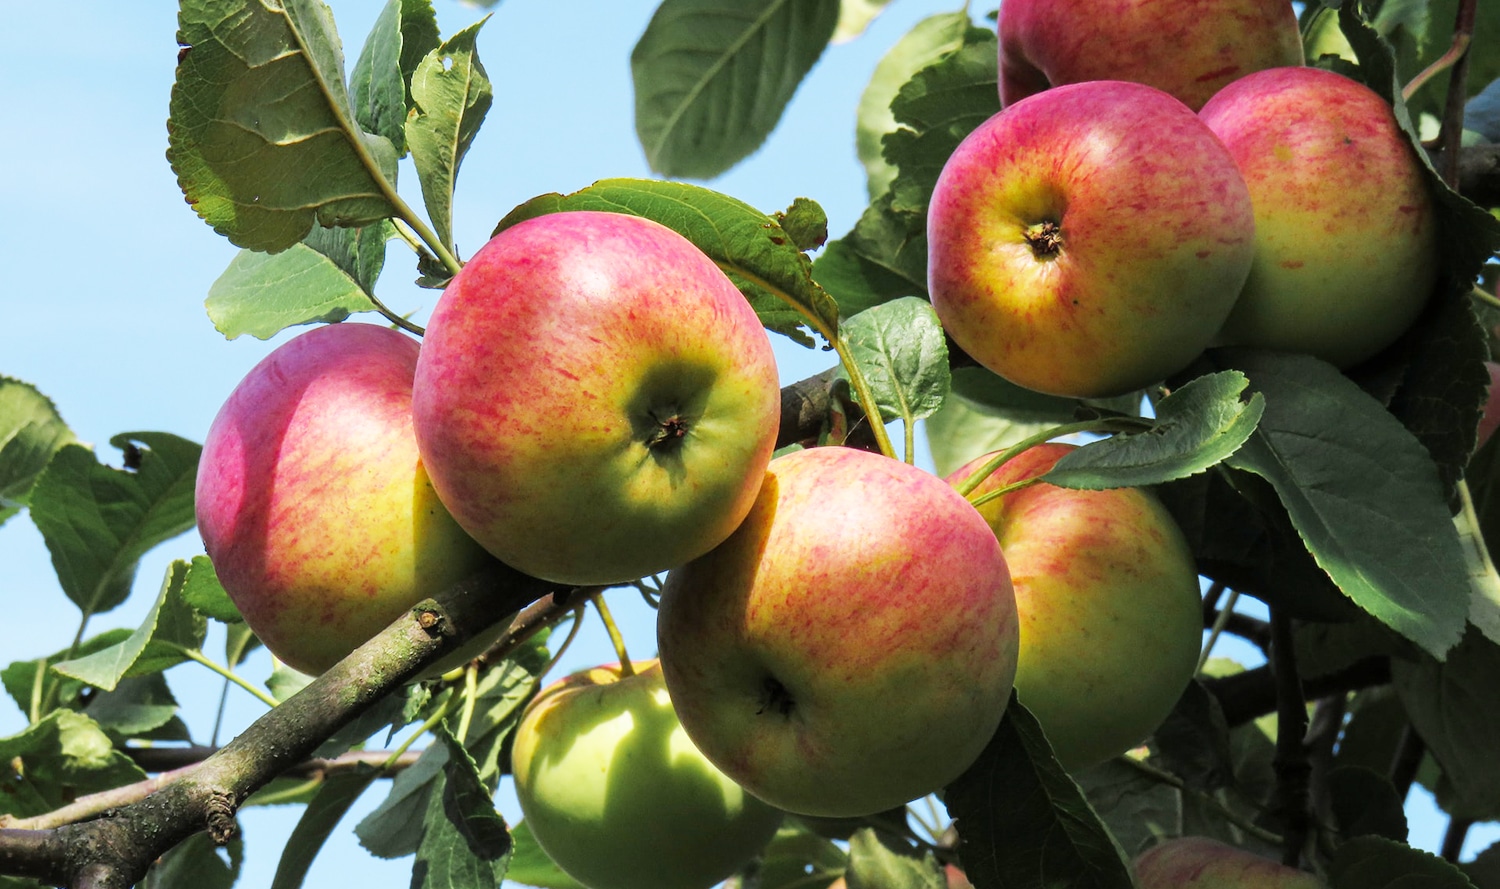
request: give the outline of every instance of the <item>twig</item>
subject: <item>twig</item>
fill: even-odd
[[[1464,108],[1467,97],[1467,79],[1470,56],[1468,49],[1473,33],[1477,10],[1477,0],[1460,0],[1454,31],[1452,53],[1458,54],[1452,66],[1438,145],[1445,155],[1443,167],[1439,171],[1450,187],[1457,188],[1459,184],[1459,150],[1463,126]]]
[[[1283,837],[1257,824],[1229,807],[1215,795],[1189,785],[1176,775],[1156,767],[1145,761],[1126,755],[1116,757],[1116,761],[1127,765],[1153,780],[1176,789],[1181,793],[1190,794],[1211,806],[1227,821],[1252,836],[1271,845],[1282,844]]]
[[[1275,676],[1269,664],[1232,675],[1202,680],[1203,684],[1219,701],[1229,727],[1241,725],[1277,709]],[[1335,694],[1388,684],[1391,680],[1389,660],[1386,656],[1371,656],[1331,673],[1307,679],[1303,684],[1303,692],[1307,699],[1318,699]]]
[[[1273,767],[1277,778],[1274,809],[1283,824],[1282,863],[1290,867],[1300,867],[1303,848],[1310,828],[1309,787],[1311,769],[1306,742],[1308,719],[1301,680],[1298,674],[1291,618],[1280,608],[1271,606],[1272,666],[1276,684],[1278,731]]]

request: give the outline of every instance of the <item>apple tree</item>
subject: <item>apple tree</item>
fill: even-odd
[[[1251,8],[1265,15],[1225,36],[1259,53],[1243,72],[1305,61],[1373,102],[1411,172],[1336,161],[1283,193],[1293,202],[1334,181],[1287,238],[1307,255],[1265,254],[1268,223],[1249,163],[1235,156],[1256,209],[1254,261],[1247,213],[1185,252],[1203,260],[1213,239],[1237,241],[1231,265],[1206,278],[1222,313],[1209,323],[1178,323],[1207,297],[1176,300],[1177,275],[1121,250],[1140,309],[1103,329],[1109,345],[1060,358],[1108,380],[1115,351],[1184,354],[1115,389],[1037,392],[1000,373],[942,306],[929,263],[996,253],[988,231],[928,210],[960,145],[1006,107],[1105,79],[1205,81],[1203,58],[1169,43],[1166,24],[1095,26],[1132,2],[1018,0],[926,18],[888,51],[855,110],[870,203],[851,230],[832,238],[816,195],[762,209],[705,185],[758,149],[831,39],[859,39],[879,0],[663,0],[630,57],[640,146],[659,179],[612,178],[493,210],[495,238],[552,231],[508,261],[518,267],[573,248],[547,219],[635,218],[675,240],[726,292],[748,328],[827,355],[827,370],[782,386],[774,441],[765,441],[775,386],[735,446],[759,454],[734,482],[735,516],[694,514],[663,532],[633,514],[611,560],[581,515],[614,503],[581,459],[495,483],[496,467],[436,488],[466,533],[419,558],[445,564],[351,640],[329,603],[267,599],[278,567],[233,525],[241,498],[272,495],[254,479],[219,485],[241,453],[158,431],[121,432],[119,469],[76,440],[42,381],[0,377],[0,521],[32,521],[82,622],[66,651],[9,653],[0,678],[29,724],[0,742],[0,888],[233,885],[242,866],[236,812],[275,800],[300,807],[274,885],[297,887],[342,816],[367,792],[390,795],[357,829],[382,857],[414,856],[413,887],[579,886],[559,865],[578,860],[602,888],[618,873],[693,872],[718,835],[743,845],[702,879],[765,887],[1187,887],[1184,861],[1249,873],[1214,885],[1500,888],[1500,846],[1459,863],[1468,830],[1500,819],[1500,582],[1487,543],[1500,540],[1500,445],[1480,433],[1499,340],[1500,10],[1476,0],[1224,2],[1196,14],[1196,34]],[[209,322],[228,338],[366,327],[415,356],[426,325],[376,294],[376,279],[398,267],[435,295],[479,291],[480,304],[446,314],[502,321],[475,339],[444,335],[445,361],[481,357],[515,376],[467,378],[419,437],[429,464],[474,436],[454,416],[502,416],[522,453],[572,452],[592,431],[567,422],[622,373],[585,350],[650,310],[651,289],[618,316],[579,314],[553,339],[567,263],[526,280],[553,303],[502,319],[453,231],[457,175],[499,95],[528,87],[519,71],[492,76],[478,58],[484,20],[444,36],[430,0],[389,0],[352,59],[322,0],[181,0],[166,155],[191,211],[241,251],[205,290]],[[639,770],[585,718],[563,731],[578,749],[610,759],[610,792],[658,807],[735,793],[706,774],[755,759],[715,751],[753,738],[714,715],[738,692],[682,665],[690,654],[730,670],[734,635],[662,636],[663,666],[634,669],[620,642],[593,659],[622,665],[539,693],[590,607],[616,635],[606,598],[627,595],[662,604],[663,626],[734,627],[698,587],[720,574],[748,587],[772,572],[799,604],[767,624],[785,639],[857,638],[873,681],[839,702],[836,682],[803,700],[771,674],[745,700],[779,718],[832,699],[836,736],[883,752],[845,763],[857,787],[802,780],[783,815],[746,795],[749,826],[706,832],[711,815],[596,817],[590,838],[551,858],[536,834],[585,820],[590,800],[557,773],[534,715],[582,690],[653,727]],[[799,503],[835,504],[795,537],[818,557],[745,571],[765,547],[765,456],[846,447],[779,465],[913,462],[923,434],[934,465],[907,468],[991,541],[963,498],[982,510],[1012,567],[924,564],[957,536],[921,507],[829,469]],[[226,745],[203,744],[180,719],[166,676],[188,661],[209,666],[267,703],[268,712]],[[1086,706],[1070,684],[1026,677],[1027,635],[1060,632],[1016,609],[1049,582],[1072,597],[1076,624],[1097,617],[1089,593],[1125,590],[1091,636],[1033,650],[1100,669]],[[1327,259],[1332,283],[1301,285],[1293,338],[1231,336],[1251,290]],[[173,561],[139,627],[89,626],[130,598],[141,556],[197,525],[211,549]],[[1041,214],[1014,227],[1028,262],[1084,249],[1051,185],[1020,183]],[[1153,218],[1149,151],[1101,197],[1144,214],[1115,222],[1169,241],[1190,220]],[[657,374],[675,393],[644,432],[651,447],[682,448],[696,421],[683,363]],[[234,671],[249,651],[291,636],[334,647],[255,686]],[[1405,803],[1417,783],[1431,789],[1450,822],[1437,854],[1409,846]],[[1034,504],[1108,503],[1021,553],[1026,491]],[[866,509],[907,551],[852,568],[841,531]],[[744,370],[754,350],[683,308],[672,313],[729,370]],[[591,380],[550,403],[526,405],[527,367],[562,363]],[[514,515],[478,533],[465,496],[502,501],[517,487],[549,511]],[[316,446],[289,509],[321,498],[345,446]],[[318,433],[385,449],[362,424],[384,409],[369,399]],[[823,607],[854,583],[860,630],[816,632]],[[999,578],[984,601],[905,594],[976,574]],[[1109,526],[1122,556],[1062,580],[1097,554],[1062,537]],[[683,741],[661,698],[669,687],[700,758],[686,775],[661,750]],[[372,482],[355,539],[373,547],[394,510]],[[994,641],[983,658],[910,656],[930,637]],[[505,783],[521,789],[538,825],[505,823],[493,799]],[[948,721],[938,699],[984,680],[984,703]],[[1265,664],[1243,667],[1215,654],[1226,635],[1262,651]],[[1383,241],[1382,224],[1411,213],[1417,247]],[[300,385],[290,364],[259,385],[273,401]],[[1232,116],[1198,93],[1182,99],[1211,122]],[[303,364],[340,357],[327,336],[304,348]],[[229,638],[222,662],[202,649],[211,622]],[[316,526],[292,528],[290,547],[337,537]],[[357,376],[387,362],[375,347],[347,364]],[[1280,109],[1249,112],[1238,126],[1294,120]],[[351,590],[368,557],[329,570]],[[1177,179],[1242,180],[1226,165]],[[1105,69],[1076,67],[1064,34]],[[397,190],[398,176],[417,177],[420,208]],[[663,582],[647,556],[656,545],[671,553]],[[1034,147],[1054,162],[1071,148],[1061,139]],[[980,177],[1018,171],[1019,162],[975,166]],[[394,482],[402,497],[426,481],[408,471]],[[882,743],[905,732],[919,738],[897,755]],[[1138,673],[1150,712],[1131,713]],[[1106,102],[1134,112],[1131,86]],[[376,464],[405,444],[349,460]],[[1336,198],[1357,222],[1330,222]],[[664,476],[689,472],[671,449]],[[567,550],[541,532],[573,530]],[[1111,39],[1131,51],[1111,69]],[[1387,285],[1389,299],[1348,305]],[[1039,117],[1069,130],[1062,109]]]

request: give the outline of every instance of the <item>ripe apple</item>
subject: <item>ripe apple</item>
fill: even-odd
[[[1485,365],[1491,379],[1487,397],[1477,429],[1477,438],[1475,448],[1483,447],[1500,427],[1500,364],[1488,360]]]
[[[1221,337],[1224,343],[1312,354],[1346,368],[1376,354],[1400,336],[1420,314],[1438,277],[1434,201],[1412,144],[1399,128],[1389,105],[1369,88],[1341,75],[1315,68],[1280,68],[1255,73],[1226,87],[1205,106],[1200,115],[1232,153],[1249,187],[1256,221],[1256,252],[1249,278]]]
[[[1190,836],[1170,839],[1142,853],[1133,864],[1138,889],[1326,889],[1325,884],[1313,875],[1218,841],[1203,837]]]
[[[1040,483],[1005,494],[978,507],[997,537],[1010,571],[1022,632],[1015,684],[1019,698],[1037,717],[1063,766],[1072,770],[1093,765],[1137,746],[1168,715],[1195,671],[1202,637],[1201,597],[1193,557],[1175,521],[1149,492],[1135,487],[1086,492]],[[1005,463],[975,490],[979,494],[1045,473],[1074,446],[1054,443],[1031,448]],[[949,476],[950,483],[960,483],[989,458],[981,457]]]
[[[497,558],[524,572],[555,582],[584,585],[624,582],[680,565],[728,537],[751,506],[775,443],[780,403],[778,375],[768,336],[740,291],[700,250],[672,230],[644,218],[604,212],[568,212],[538,217],[508,228],[482,247],[446,288],[429,321],[416,372],[414,404],[416,436],[435,487],[458,522]]]
[[[1133,83],[1102,81],[1053,88],[1013,105],[982,124],[961,143],[941,170],[929,207],[929,294],[946,331],[979,363],[1015,383],[1045,393],[1076,397],[1116,396],[1156,382],[1188,365],[1220,330],[1249,271],[1254,245],[1254,225],[1249,194],[1227,150],[1184,104],[1157,89]]]
[[[741,527],[716,549],[667,575],[658,613],[658,641],[663,670],[685,730],[711,762],[762,800],[798,814],[851,817],[885,811],[943,787],[971,765],[997,727],[1012,688],[1017,644],[1015,605],[1003,557],[994,536],[978,513],[942,480],[910,465],[867,452],[837,447],[821,447],[790,453],[771,462],[758,498]]]
[[[545,688],[527,708],[515,733],[512,762],[517,794],[526,822],[539,845],[563,870],[592,889],[705,889],[735,873],[773,837],[783,814],[744,792],[697,751],[677,720],[657,661],[636,664],[634,675],[625,676],[617,665],[578,672]]]
[[[1297,14],[1289,0],[1052,0],[1004,0],[998,18],[1001,103],[1006,106],[1053,86],[1096,80],[1125,80],[1143,83],[1168,92],[1196,111],[1217,91],[1239,77],[1267,68],[1304,64]]]
[[[427,479],[412,430],[411,397],[419,344],[399,332],[375,325],[342,322],[304,332],[275,349],[240,381],[213,421],[202,451],[195,493],[198,528],[222,584],[260,640],[280,659],[302,672],[321,673],[400,615],[408,607],[475,571],[491,558],[453,521]]]

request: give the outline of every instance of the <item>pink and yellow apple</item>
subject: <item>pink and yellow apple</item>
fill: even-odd
[[[1124,80],[1143,83],[1168,92],[1196,111],[1218,90],[1238,78],[1262,69],[1303,64],[1303,49],[1296,12],[1290,0],[1006,0],[999,8],[998,25],[1001,104],[1008,106],[1052,86],[1096,80]]]
[[[1190,364],[1223,325],[1249,272],[1254,246],[1254,225],[1249,194],[1229,152],[1185,105],[1157,89],[1139,84],[1104,81],[1056,87],[1018,103],[981,124],[958,147],[943,167],[930,203],[928,221],[930,297],[944,327],[962,349],[995,373],[1032,390],[1074,398],[1119,395],[1156,382]]]
[[[592,889],[706,889],[732,875],[766,845],[782,821],[782,813],[749,795],[719,771],[692,745],[677,719],[657,661],[634,664],[635,672],[627,677],[616,664],[572,674],[543,690],[527,708],[515,734],[512,762],[517,795],[528,827],[540,846],[565,872]]]
[[[676,567],[727,538],[751,506],[776,439],[780,405],[779,380],[768,336],[741,292],[715,264],[681,235],[649,219],[604,212],[566,212],[529,219],[503,231],[480,249],[446,288],[428,323],[416,374],[414,404],[417,440],[435,487],[458,522],[497,558],[524,572],[556,582],[584,585],[624,582]]]
[[[345,322],[304,332],[277,348],[246,375],[219,411],[205,440],[196,485],[197,524],[220,581],[252,629],[274,655],[298,670],[315,674],[327,669],[416,603],[476,570],[490,558],[451,518],[427,479],[412,430],[411,396],[418,349],[417,341],[386,327]]]
[[[1041,724],[1060,762],[1071,770],[1094,765],[1137,746],[1168,715],[1193,675],[1202,639],[1201,597],[1193,557],[1174,520],[1149,492],[1134,487],[1086,492],[1040,483],[1007,493],[977,507],[996,534],[1010,571],[1022,632],[1015,684],[1018,696]],[[974,490],[977,495],[1044,474],[1074,446],[1054,443],[1035,446],[1008,461]],[[949,476],[956,486],[989,459],[982,456]]]
[[[959,776],[981,752],[997,727],[1011,691],[1017,644],[1015,604],[999,544],[980,515],[941,479],[906,464],[868,452],[836,447],[821,447],[790,453],[771,462],[758,499],[740,528],[717,548],[669,574],[661,598],[657,630],[662,667],[684,729],[708,758],[755,796],[798,814],[851,817],[884,811],[937,790]]]
[[[1200,115],[1232,153],[1249,188],[1255,214],[1256,252],[1249,278],[1221,336],[1222,343],[1312,354],[1343,368],[1367,359],[1392,343],[1417,319],[1433,290],[1438,275],[1434,202],[1413,145],[1400,129],[1390,106],[1369,88],[1338,74],[1314,68],[1281,68],[1256,73],[1227,86],[1204,107]]]
[[[1192,836],[1170,839],[1142,853],[1135,861],[1133,867],[1138,889],[1326,889],[1326,885],[1315,876],[1213,839]]]

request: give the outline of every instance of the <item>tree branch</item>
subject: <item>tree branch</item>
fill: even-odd
[[[1275,679],[1271,666],[1267,665],[1231,675],[1203,680],[1203,684],[1219,701],[1229,727],[1243,725],[1258,717],[1275,711],[1277,704]],[[1389,659],[1384,656],[1371,656],[1332,673],[1306,679],[1303,683],[1303,700],[1319,699],[1332,695],[1387,684],[1391,681]]]

